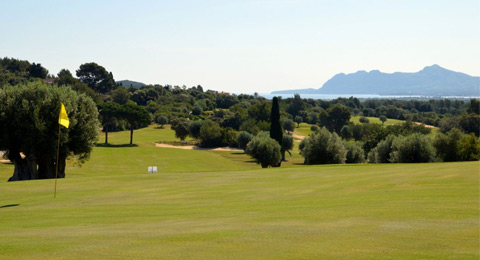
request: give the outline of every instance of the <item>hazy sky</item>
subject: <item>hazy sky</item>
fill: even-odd
[[[237,93],[265,93],[276,90],[307,88],[318,88],[335,74],[377,69],[384,72],[414,72],[433,64],[476,76],[480,76],[480,0],[365,0],[279,0],[159,1],[100,1],[0,0],[0,56],[17,58],[43,64],[54,75],[64,67],[74,73],[81,63],[95,62],[112,71],[116,80],[128,79],[150,83],[193,86],[200,84],[206,89],[220,90]]]

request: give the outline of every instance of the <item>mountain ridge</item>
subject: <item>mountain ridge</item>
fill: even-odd
[[[138,89],[144,86],[146,86],[146,84],[142,82],[135,81],[129,80],[120,80],[115,82],[117,83],[115,84],[123,86],[127,88],[131,86]]]
[[[372,70],[368,72],[364,70],[360,70],[354,73],[347,74],[343,73],[338,73],[326,82],[318,89],[309,88],[309,89],[274,91],[271,94],[291,94],[295,93],[302,94],[365,94],[388,95],[413,95],[436,96],[480,96],[480,77],[475,77],[464,73],[452,71],[444,68],[436,64],[428,66],[417,72],[403,72],[385,73],[378,70]]]

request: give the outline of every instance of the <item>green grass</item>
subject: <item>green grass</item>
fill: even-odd
[[[301,123],[299,127],[295,127],[294,132],[301,135],[307,136],[311,134],[312,133],[311,128],[312,125],[307,123]]]
[[[53,180],[46,180],[0,183],[0,259],[479,259],[479,251],[479,162],[413,164],[345,165],[302,166],[292,163],[280,168],[262,169],[244,154],[236,152],[190,151],[155,147],[153,142],[173,138],[172,130],[151,128],[136,130],[134,136],[135,147],[120,147],[128,140],[128,132],[113,133],[110,138],[115,147],[96,147],[89,162],[80,168],[68,166],[66,179],[59,179],[57,198],[53,199]],[[12,165],[0,163],[0,177],[5,180],[12,174]],[[147,165],[158,165],[160,174],[146,174]]]
[[[310,128],[313,125],[306,123],[301,123],[299,128],[295,128],[294,132],[298,134],[307,136],[311,134],[312,132]],[[384,126],[391,125],[403,124],[406,121],[394,119],[388,119],[386,120]],[[370,123],[381,124],[383,124],[382,123],[379,118],[375,117],[365,117],[370,120],[369,121]],[[361,124],[359,120],[361,116],[352,116],[350,119],[351,122],[355,124]]]
[[[393,125],[402,124],[405,122],[404,120],[392,119],[387,118],[387,122],[386,120],[384,124],[385,126],[389,125]],[[369,121],[370,123],[381,124],[383,124],[382,123],[378,117],[366,117]],[[362,117],[360,116],[352,116],[350,120],[352,122],[355,124],[361,124],[359,120]]]

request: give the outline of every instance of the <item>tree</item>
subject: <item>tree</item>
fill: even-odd
[[[248,114],[249,117],[257,122],[262,121],[269,121],[269,120],[271,116],[271,108],[270,104],[266,101],[263,101],[253,105],[250,105],[247,110]]]
[[[359,120],[359,122],[364,124],[369,123],[369,119],[365,117],[360,117]]]
[[[396,163],[409,163],[430,162],[434,161],[435,157],[435,150],[429,137],[418,133],[407,136],[399,136],[394,139],[392,143],[392,151],[390,161]]]
[[[389,163],[391,158],[391,153],[393,152],[392,145],[393,142],[396,137],[393,135],[389,135],[383,140],[379,142],[377,146],[372,149],[368,154],[369,162],[372,163]]]
[[[100,103],[101,101],[100,95],[97,93],[86,84],[73,77],[70,71],[66,69],[62,69],[57,75],[57,77],[54,82],[60,86],[69,86],[74,90],[81,93],[84,93],[91,97],[96,103]]]
[[[108,144],[108,132],[110,127],[114,124],[116,119],[121,116],[120,112],[121,112],[120,106],[116,103],[112,102],[106,102],[100,105],[99,106],[99,112],[101,116],[101,123],[103,127],[103,131],[105,132],[105,144]]]
[[[480,101],[476,99],[471,99],[467,109],[467,113],[469,113],[480,114]]]
[[[379,119],[382,123],[383,126],[384,124],[387,120],[387,117],[383,115],[382,114],[379,118]]]
[[[360,142],[345,142],[344,146],[347,152],[346,155],[346,163],[364,163],[365,161],[365,156],[364,151]]]
[[[203,147],[216,147],[221,146],[222,142],[222,129],[219,124],[215,122],[210,120],[206,120],[202,125],[200,129],[199,139],[201,140],[201,144],[199,144]]]
[[[43,67],[42,67],[40,63],[36,64],[37,63],[33,63],[28,67],[29,76],[33,78],[38,78],[45,79],[48,75],[48,70]]]
[[[103,94],[107,93],[112,90],[116,85],[112,73],[108,73],[105,68],[93,62],[87,63],[80,65],[79,69],[75,72],[80,81],[86,83],[89,87],[98,92]]]
[[[239,147],[245,151],[248,143],[252,140],[254,136],[248,132],[244,131],[240,131],[237,136],[237,143]]]
[[[133,130],[139,128],[148,126],[151,122],[151,116],[149,112],[145,108],[133,103],[134,102],[129,102],[121,107],[120,114],[122,118],[128,122],[130,130],[130,145],[134,144],[133,143]]]
[[[325,127],[329,130],[333,132],[340,133],[341,130],[344,125],[348,124],[348,123],[350,119],[350,110],[346,107],[342,105],[337,104],[332,107],[328,108],[326,111],[322,111],[320,115],[320,125]]]
[[[57,80],[56,78],[55,83],[61,86],[63,85],[67,85],[74,86],[75,84],[75,79],[69,70],[65,69],[62,69],[57,75]]]
[[[472,133],[463,136],[458,145],[458,153],[461,160],[468,161],[475,161],[480,159],[480,142],[478,138]]]
[[[139,89],[132,93],[130,99],[136,103],[136,104],[144,106],[146,105],[148,100],[147,97],[147,92],[143,89]]]
[[[257,162],[257,163],[261,164],[262,168],[266,168],[270,166],[275,167],[280,163],[281,159],[281,151],[280,153],[281,148],[277,141],[269,137],[269,132],[261,132],[249,142],[246,149],[246,153],[253,157]]]
[[[258,134],[261,131],[259,127],[256,123],[254,119],[249,119],[245,121],[244,121],[241,125],[239,129],[241,131],[245,131],[250,133],[254,135]]]
[[[285,156],[285,152],[288,152],[290,155],[291,156],[290,150],[292,150],[294,146],[293,136],[287,134],[283,134],[282,146],[281,149],[282,157],[282,161],[286,161]]]
[[[303,118],[302,117],[297,115],[298,116],[295,116],[294,120],[297,124],[297,129],[303,121]]]
[[[112,90],[111,94],[113,99],[113,102],[123,105],[127,103],[130,99],[130,94],[126,88],[122,86],[120,86],[113,90]]]
[[[347,125],[343,126],[340,132],[340,136],[343,138],[347,140],[351,138],[352,138],[353,134],[352,128],[356,127],[354,126]]]
[[[54,178],[57,161],[58,120],[61,102],[65,104],[70,123],[69,129],[61,128],[60,148],[58,162],[58,177],[65,178],[66,157],[74,157],[80,164],[88,159],[93,146],[98,137],[98,112],[95,104],[92,99],[84,94],[79,94],[70,88],[62,87],[48,86],[41,82],[35,82],[24,85],[4,86],[0,92],[0,150],[6,151],[6,156],[14,165],[14,172],[10,180],[20,180]]]
[[[293,116],[294,118],[298,115],[301,113],[299,112],[305,109],[305,105],[299,94],[294,94],[294,97],[290,105],[287,109],[287,112]]]
[[[175,136],[178,138],[182,141],[186,140],[185,139],[189,134],[189,120],[185,118],[178,118],[171,121],[171,129],[175,131]]]
[[[293,120],[289,119],[288,119],[283,122],[283,127],[286,131],[291,132],[293,132],[295,127],[295,122]]]
[[[203,113],[203,109],[201,105],[200,104],[196,104],[193,106],[192,113],[193,115],[197,115],[197,116],[202,114]]]
[[[233,95],[227,94],[219,94],[216,99],[217,108],[221,108],[226,109],[238,103],[239,101],[237,97]]]
[[[188,126],[188,130],[189,134],[191,137],[196,139],[199,138],[200,134],[200,130],[203,124],[203,121],[197,120],[195,121],[190,121],[189,125]]]
[[[164,115],[160,114],[157,114],[154,119],[154,122],[160,125],[160,128],[163,128],[165,124],[168,124],[168,117]]]
[[[459,159],[458,149],[460,140],[464,134],[458,128],[453,128],[446,134],[438,133],[435,138],[433,144],[436,150],[438,158],[445,162],[452,161],[458,161]]]
[[[475,113],[471,113],[469,114],[465,114],[460,117],[460,119],[459,123],[461,128],[467,133],[473,133],[478,137],[480,134],[480,115]]]
[[[335,133],[331,133],[324,127],[318,131],[303,139],[300,145],[300,150],[301,154],[305,159],[304,164],[317,164],[340,163],[345,163],[346,157],[346,151],[343,142],[339,136]]]

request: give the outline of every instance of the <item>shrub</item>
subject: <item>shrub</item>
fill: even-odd
[[[379,118],[379,119],[382,123],[382,125],[387,121],[387,117],[383,115],[382,114]]]
[[[203,124],[203,121],[197,120],[195,121],[191,121],[188,126],[189,135],[193,138],[198,139],[200,135],[200,130]]]
[[[238,147],[237,138],[238,132],[232,128],[224,128],[222,131],[222,136],[220,146],[227,146],[234,147]]]
[[[160,125],[161,128],[163,128],[165,124],[168,124],[168,117],[165,117],[167,116],[161,114],[157,114],[156,116],[155,114],[154,122]]]
[[[260,129],[257,125],[255,121],[256,120],[251,119],[247,119],[249,120],[244,121],[241,125],[239,129],[240,131],[244,131],[248,132],[253,135],[257,135],[260,131]]]
[[[213,121],[209,120],[206,120],[202,125],[200,129],[199,138],[201,141],[200,146],[205,147],[217,147],[222,145],[222,129],[219,125],[219,124]]]
[[[473,132],[476,136],[480,136],[480,115],[478,114],[473,113],[469,114],[464,114],[464,115],[460,117],[460,119],[459,123],[461,128],[467,133],[471,133]]]
[[[369,123],[369,119],[365,117],[360,117],[359,120],[359,122],[365,124],[365,123]]]
[[[368,155],[369,161],[369,162],[374,163],[389,163],[392,151],[392,145],[393,141],[396,137],[392,135],[388,135],[384,140],[380,141],[376,147],[370,151]]]
[[[331,133],[324,127],[303,140],[300,147],[301,149],[301,154],[305,159],[304,164],[316,164],[339,163],[345,163],[346,157],[346,151],[343,142],[339,136],[335,133]]]
[[[262,131],[269,131],[271,127],[269,122],[265,121],[259,121],[257,124],[257,125],[261,132]]]
[[[197,116],[202,114],[203,113],[203,109],[201,105],[197,104],[196,103],[193,107],[192,112],[193,115],[197,115]]]
[[[346,155],[346,163],[364,163],[365,161],[365,156],[364,151],[362,146],[363,144],[359,142],[345,142],[345,148],[347,152]]]
[[[458,154],[460,159],[463,160],[468,161],[472,161],[479,160],[480,158],[480,144],[479,140],[475,135],[474,133],[470,133],[469,135],[464,135],[460,141],[459,140],[458,149]]]
[[[434,140],[434,146],[436,149],[438,158],[446,162],[449,161],[457,161],[461,159],[458,153],[459,143],[460,140],[464,134],[458,128],[452,128],[447,134],[439,133],[436,136]]]
[[[189,120],[188,120],[184,118],[178,118],[171,121],[171,127],[175,132],[175,136],[183,141],[188,136],[189,132]]]
[[[404,137],[404,136],[397,137],[393,140],[392,147],[393,152],[392,152],[390,160],[393,162],[402,163],[408,163],[429,162],[434,161],[435,157],[435,150],[429,137],[418,133]]]
[[[242,131],[238,133],[237,138],[237,143],[239,147],[245,151],[248,143],[252,140],[254,136],[251,134],[245,131]]]
[[[320,128],[316,125],[312,125],[310,128],[311,131],[314,132],[318,131]]]
[[[367,156],[368,160],[368,162],[372,163],[376,163],[377,152],[376,148],[373,149],[369,152]]]
[[[340,132],[341,137],[348,140],[349,139],[353,137],[352,128],[348,125],[344,125],[346,126],[343,126]]]
[[[257,163],[261,164],[262,168],[266,168],[270,166],[274,167],[279,165],[281,161],[281,151],[280,153],[281,148],[277,141],[269,137],[269,132],[261,132],[249,142],[246,149],[246,153],[253,157],[257,162]]]

